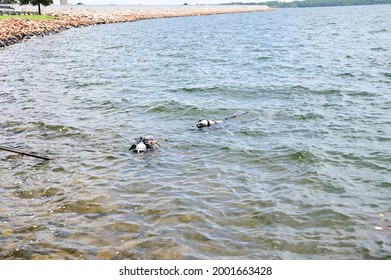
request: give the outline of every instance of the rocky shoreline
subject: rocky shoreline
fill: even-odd
[[[93,25],[114,23],[127,22],[149,19],[192,16],[253,12],[258,12],[270,10],[267,6],[223,6],[221,7],[205,7],[183,8],[180,7],[171,9],[135,10],[136,9],[124,10],[74,10],[70,9],[62,10],[49,9],[45,10],[44,14],[54,16],[55,20],[42,20],[44,21],[11,18],[0,21],[0,48],[8,46],[36,36],[42,36],[59,32],[66,29]]]

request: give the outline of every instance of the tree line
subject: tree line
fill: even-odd
[[[221,5],[266,5],[272,8],[285,8],[308,7],[317,7],[338,6],[342,6],[365,5],[374,5],[387,4],[391,4],[391,0],[311,0],[297,1],[298,0],[290,2],[271,1],[261,2],[246,2],[248,3],[240,2],[235,2],[225,3]]]
[[[41,5],[44,6],[48,6],[52,4],[53,4],[53,0],[0,0],[0,4],[15,4],[26,5],[30,4],[34,6],[38,6],[38,10],[40,16],[41,14]]]
[[[249,2],[245,3],[241,2],[233,2],[220,4],[223,5],[266,5],[272,8],[284,8],[307,7],[315,7],[338,6],[365,5],[391,4],[391,0],[303,0],[289,2],[271,1],[261,2]],[[30,4],[34,6],[38,6],[38,11],[41,15],[41,6],[48,6],[53,4],[53,0],[0,0],[0,4],[16,4],[25,5]]]

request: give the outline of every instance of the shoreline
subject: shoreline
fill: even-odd
[[[117,23],[130,22],[149,19],[169,18],[208,15],[239,13],[258,12],[270,11],[272,9],[266,6],[225,6],[217,7],[204,6],[200,7],[182,7],[154,9],[124,9],[120,10],[102,9],[67,9],[45,8],[42,14],[47,15],[54,16],[55,20],[32,20],[13,18],[5,19],[0,21],[0,49],[23,41],[38,36],[43,36],[60,32],[72,28],[84,27],[94,25]]]

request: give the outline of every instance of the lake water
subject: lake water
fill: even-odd
[[[285,9],[266,12],[151,20],[73,29],[42,38],[37,38],[0,50],[0,144],[51,157],[51,162],[0,151],[0,259],[391,259],[391,5],[379,6]],[[162,146],[152,154],[130,154],[128,150],[135,138],[151,132]],[[200,118],[219,120],[237,110],[249,112],[214,128],[198,130],[195,125]]]

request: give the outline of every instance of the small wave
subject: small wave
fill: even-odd
[[[59,124],[48,124],[44,122],[40,121],[41,122],[33,122],[32,124],[38,128],[38,129],[52,131],[77,131],[78,129],[73,127],[61,125]]]
[[[158,113],[163,113],[163,112],[167,113],[176,112],[174,113],[182,112],[183,115],[184,111],[186,113],[193,113],[198,111],[200,110],[196,107],[191,105],[187,105],[173,100],[170,100],[166,101],[160,102],[153,104],[151,104],[148,109],[147,107],[147,112]]]
[[[297,86],[293,86],[293,90],[298,91],[308,91],[309,89],[310,88],[300,85],[295,85]]]
[[[119,221],[117,222],[113,222],[112,224],[108,225],[108,228],[112,230],[124,232],[131,233],[139,233],[140,229],[140,225],[134,223],[124,222]]]
[[[326,89],[324,90],[319,90],[311,91],[311,93],[318,95],[325,95],[330,96],[334,95],[338,96],[341,95],[341,91],[340,90],[332,89]]]
[[[74,202],[69,202],[62,205],[60,205],[56,208],[55,212],[63,213],[70,212],[80,213],[82,214],[91,213],[106,214],[116,212],[112,209],[110,209],[102,205],[100,204],[102,203],[97,202],[92,199],[93,200],[78,200]]]
[[[317,119],[321,119],[324,117],[320,114],[312,113],[308,113],[306,114],[302,114],[293,116],[294,119],[299,120],[310,120]]]
[[[216,92],[216,91],[220,92],[221,90],[221,88],[219,87],[182,87],[184,88],[180,88],[171,90],[170,91],[175,93],[178,92],[191,92],[189,93],[196,92]]]
[[[334,210],[329,208],[324,208],[326,209],[315,209],[306,214],[309,218],[310,219],[306,222],[308,226],[325,227],[329,228],[330,227],[334,227],[345,226],[343,227],[351,226],[353,223],[352,218],[347,215],[338,212]]]
[[[302,150],[304,151],[297,151],[293,153],[292,152],[289,156],[292,160],[297,161],[309,163],[315,162],[316,160],[314,155],[310,152],[306,150]]]
[[[245,220],[243,219],[237,222],[240,225],[244,223],[247,227],[253,226],[252,227],[263,225],[261,226],[271,226],[276,225],[280,222],[283,221],[284,224],[289,227],[296,228],[300,226],[301,222],[301,217],[290,215],[286,213],[279,211],[272,211],[274,212],[265,213],[261,212],[259,213],[255,213],[251,216],[251,220]]]
[[[338,74],[337,76],[342,77],[355,77],[355,75],[354,74],[349,72],[345,72],[345,73]]]
[[[43,122],[33,122],[32,125],[33,125],[32,130],[38,130],[42,132],[39,135],[39,137],[45,139],[45,140],[59,138],[68,137],[72,137],[80,139],[85,139],[88,137],[77,128],[60,124],[50,124]]]
[[[200,87],[182,88],[171,90],[171,92],[180,93],[192,93],[191,98],[194,98],[194,96],[205,98],[205,102],[211,99],[211,96],[220,97],[227,101],[231,99],[228,98],[240,98],[241,101],[247,98],[252,99],[260,94],[263,90],[258,87],[244,86],[236,86],[232,87],[228,86],[212,86],[210,87]]]
[[[13,193],[19,198],[25,199],[40,198],[44,198],[54,196],[62,192],[62,190],[58,188],[54,187],[51,187],[47,188],[40,188],[28,189],[18,190]]]
[[[256,58],[256,60],[263,61],[270,60],[274,58],[271,56],[260,56]]]
[[[371,34],[382,33],[390,31],[389,30],[385,28],[382,28],[382,29],[370,31],[369,33]]]
[[[337,95],[337,96],[341,94],[341,91],[336,89],[314,89],[301,85],[293,85],[295,86],[287,87],[283,87],[270,89],[270,92],[281,94],[290,95],[300,95],[304,94],[321,95],[325,95],[329,96],[333,95]]]
[[[389,182],[383,182],[378,185],[382,188],[391,188],[391,181]]]
[[[258,139],[260,137],[264,137],[270,134],[267,131],[254,129],[244,129],[239,132],[243,135],[246,136],[255,137],[253,138]]]
[[[25,124],[22,123],[24,122],[16,121],[7,121],[3,122],[0,122],[0,128],[1,130],[12,131],[12,130],[14,127],[18,127]]]
[[[373,93],[365,91],[350,91],[346,92],[346,96],[347,95],[351,97],[372,97],[378,95],[375,93]]]
[[[75,81],[75,82],[66,86],[65,89],[85,89],[97,87],[106,86],[107,84],[108,83],[103,81],[101,82],[92,82],[88,81],[84,82],[79,82]]]
[[[374,47],[376,48],[371,48],[372,51],[388,51],[388,49],[383,47]]]

